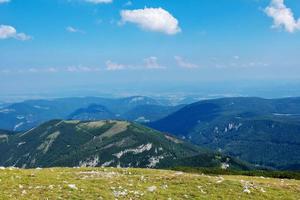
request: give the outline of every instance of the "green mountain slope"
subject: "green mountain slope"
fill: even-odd
[[[0,150],[1,154],[0,161],[0,166],[13,166],[30,168],[35,167],[47,167],[66,166],[70,167],[79,166],[104,166],[137,167],[161,168],[181,165],[185,166],[183,159],[195,156],[195,162],[199,159],[204,162],[198,162],[197,166],[205,167],[207,166],[214,167],[247,168],[247,165],[243,165],[237,164],[235,160],[200,148],[149,128],[137,124],[124,121],[99,121],[91,122],[69,121],[53,120],[29,131],[9,136],[0,143]]]
[[[202,101],[185,107],[177,112],[163,119],[153,123],[150,126],[161,131],[172,133],[180,137],[187,139],[193,143],[226,153],[255,164],[274,167],[280,169],[300,169],[300,98],[296,98],[278,99],[272,100],[256,98],[227,98],[221,99]]]

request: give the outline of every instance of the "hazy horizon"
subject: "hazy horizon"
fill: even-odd
[[[299,55],[300,49],[299,19],[300,13],[300,4],[294,0],[240,0],[232,2],[221,0],[217,4],[208,0],[197,1],[188,0],[183,3],[169,0],[117,0],[113,1],[91,0],[44,0],[38,1],[0,0],[0,101],[15,101],[24,99],[75,96],[103,96],[157,95],[174,94],[208,96],[212,95],[247,96],[255,96],[271,98],[291,96],[300,96],[298,87],[300,80]]]

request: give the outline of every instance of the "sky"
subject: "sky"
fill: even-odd
[[[118,92],[121,87],[123,92],[137,90],[142,91],[149,90],[182,88],[186,90],[200,86],[221,88],[230,81],[228,87],[253,83],[253,88],[266,83],[272,86],[283,83],[300,81],[300,4],[298,0],[162,0],[17,0],[0,0],[0,85],[1,95],[52,92],[62,93],[77,90],[82,92],[92,90],[107,92]]]

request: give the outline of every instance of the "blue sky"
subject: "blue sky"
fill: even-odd
[[[44,91],[53,88],[94,87],[102,84],[112,89],[127,84],[129,88],[138,85],[155,83],[156,87],[164,84],[177,85],[189,83],[236,81],[237,85],[241,80],[264,81],[298,80],[300,76],[300,61],[299,57],[300,47],[300,5],[298,0],[158,0],[116,0],[105,2],[93,0],[0,0],[0,89],[4,92]]]

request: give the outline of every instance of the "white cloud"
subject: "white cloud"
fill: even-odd
[[[71,33],[85,33],[85,32],[79,29],[75,28],[71,26],[67,26],[69,27],[66,27],[66,31],[70,32]]]
[[[145,58],[143,61],[143,63],[137,64],[122,64],[110,60],[106,61],[106,70],[108,71],[112,71],[129,70],[152,70],[161,69],[165,69],[165,67],[160,64],[159,65],[158,58],[154,56],[150,56],[152,57]]]
[[[60,73],[93,73],[103,71],[100,67],[94,67],[78,65],[79,66],[75,66],[57,67],[49,67],[45,68],[41,67],[31,67],[23,69],[0,69],[0,73],[47,73],[51,74]]]
[[[84,66],[78,65],[80,66],[70,66],[66,68],[66,71],[69,72],[96,72],[101,71],[100,68],[97,68]]]
[[[6,39],[13,38],[18,40],[22,40],[23,41],[31,39],[32,38],[24,33],[18,33],[16,29],[14,27],[7,25],[0,25],[0,39]]]
[[[161,8],[143,8],[145,9],[129,10],[125,10],[121,11],[121,18],[122,18],[121,22],[124,23],[128,22],[136,24],[141,28],[145,30],[157,32],[161,32],[170,35],[174,35],[180,32],[181,31],[178,20],[172,16],[169,12]]]
[[[274,24],[273,27],[275,28],[279,28],[283,27],[286,31],[291,33],[297,31],[295,30],[300,30],[300,19],[297,20],[294,16],[292,10],[285,5],[284,0],[272,0],[270,5],[265,9],[265,13],[274,20]]]
[[[49,67],[51,68],[47,68],[45,71],[47,72],[54,73],[58,72],[58,69],[53,67]]]
[[[106,62],[106,70],[111,71],[116,71],[125,69],[125,66],[121,64],[116,63],[109,60],[107,61]]]
[[[85,2],[96,4],[106,4],[111,3],[114,1],[112,0],[85,0]]]
[[[3,3],[7,3],[11,1],[9,0],[0,0],[0,4]]]
[[[67,29],[66,30],[69,32],[78,32],[78,30],[76,28],[69,26],[65,28]]]
[[[128,6],[132,6],[133,5],[132,1],[127,1],[123,6],[127,7]]]
[[[197,68],[199,67],[197,64],[191,63],[185,60],[181,57],[180,56],[176,56],[174,57],[176,62],[178,66],[185,68],[190,68],[188,69]]]
[[[144,59],[145,67],[148,69],[162,69],[165,68],[158,63],[158,58],[154,56],[151,56],[151,57]]]
[[[39,71],[39,70],[35,68],[29,68],[29,70],[27,71],[34,73],[40,72]]]
[[[240,59],[240,56],[236,56],[238,55],[234,56],[233,55],[233,59],[238,60]]]

